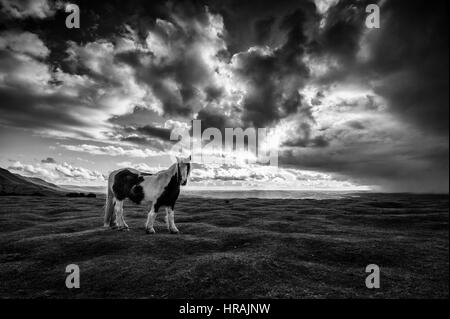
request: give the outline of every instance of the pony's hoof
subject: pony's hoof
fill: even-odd
[[[117,230],[122,231],[129,231],[129,227],[127,226],[120,226],[122,227],[118,227]]]
[[[179,230],[170,230],[170,233],[173,234],[179,234]]]
[[[155,230],[153,229],[151,229],[147,228],[146,230],[146,234],[155,234]]]

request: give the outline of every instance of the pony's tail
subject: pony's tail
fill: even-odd
[[[104,227],[110,227],[115,222],[114,209],[115,203],[114,199],[114,195],[111,189],[111,186],[108,180],[108,185],[107,192],[105,209],[104,222]]]

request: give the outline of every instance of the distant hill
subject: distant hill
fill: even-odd
[[[57,185],[47,182],[39,178],[33,177],[27,177],[12,173],[5,169],[0,168],[0,195],[22,195],[45,196],[60,196],[64,195],[67,191],[66,189],[58,187]]]
[[[34,184],[45,187],[57,190],[61,190],[61,188],[55,184],[51,183],[48,182],[42,179],[35,177],[27,177],[16,174],[15,175],[25,179],[29,181]]]
[[[106,192],[106,185],[102,186],[87,186],[69,185],[60,185],[59,187],[72,192],[82,192],[98,194],[105,194]]]

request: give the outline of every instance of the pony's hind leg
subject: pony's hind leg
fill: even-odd
[[[150,212],[148,214],[147,220],[145,225],[146,233],[149,234],[154,234],[155,232],[153,225],[156,218],[156,214],[154,210],[154,206],[152,205]]]
[[[123,201],[116,201],[115,209],[117,224],[119,230],[128,230],[129,228],[127,224],[125,222],[123,215]]]
[[[168,231],[170,232],[170,228],[169,213],[169,209],[170,208],[166,207],[165,210],[166,211],[165,220]]]

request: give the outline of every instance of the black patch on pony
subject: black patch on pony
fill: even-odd
[[[144,179],[144,177],[138,174],[133,173],[126,169],[117,173],[114,178],[114,183],[112,188],[116,198],[121,201],[128,198],[135,203],[138,204],[143,200],[144,196],[143,188],[140,184]]]
[[[176,200],[177,200],[180,193],[180,187],[181,179],[180,168],[177,164],[177,173],[173,175],[169,182],[160,196],[157,200],[154,206],[155,212],[157,212],[161,206],[165,206],[170,207],[173,211],[175,204]]]

